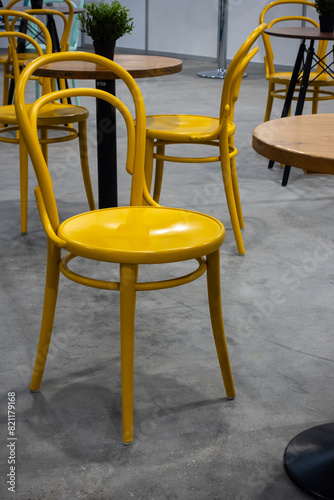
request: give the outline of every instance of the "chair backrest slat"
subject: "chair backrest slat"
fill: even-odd
[[[23,40],[31,45],[35,48],[38,55],[42,55],[43,52],[39,45],[37,40],[24,33],[15,30],[18,24],[18,22],[23,20],[30,23],[43,33],[46,45],[46,53],[52,53],[52,44],[50,35],[46,27],[41,21],[25,12],[4,9],[0,12],[3,18],[6,31],[0,32],[0,38],[8,38],[8,62],[13,66],[14,78],[16,80],[18,79],[20,72],[17,49],[19,40]]]
[[[292,6],[297,5],[310,7],[315,11],[315,3],[308,0],[275,0],[264,7],[260,15],[260,23],[266,22],[269,28],[270,28],[280,23],[285,23],[291,21],[297,21],[301,27],[302,23],[309,26],[319,27],[319,23],[317,21],[306,15],[291,15],[275,16],[275,10],[276,7],[291,5]],[[274,52],[272,47],[270,34],[263,33],[262,37],[265,49],[265,55],[264,59],[267,78],[276,72],[274,62]],[[322,40],[318,43],[317,55],[320,59],[325,57],[328,41]],[[318,64],[317,68],[317,72],[321,72],[321,68]],[[275,17],[270,20],[266,18],[270,15]]]
[[[57,2],[58,4],[62,3],[68,8],[68,13],[66,14],[56,9],[57,8],[48,7],[40,9],[27,9],[26,12],[32,15],[41,15],[52,16],[55,18],[61,18],[63,23],[63,28],[59,42],[61,52],[62,51],[67,51],[69,48],[69,41],[71,29],[74,17],[74,8],[72,2],[69,0],[61,0]],[[9,9],[15,8],[15,5],[23,0],[11,0],[6,8]]]
[[[220,118],[222,121],[227,104],[230,109],[230,115],[233,115],[234,105],[235,101],[236,101],[243,73],[240,70],[241,66],[244,71],[251,58],[248,58],[247,56],[253,45],[258,38],[263,32],[267,25],[263,23],[255,29],[244,42],[236,53],[228,67],[224,81],[221,100],[220,111]],[[252,52],[252,58],[254,56],[255,52]]]
[[[123,68],[116,63],[100,56],[83,52],[65,52],[56,54],[44,55],[30,63],[23,71],[16,86],[15,93],[15,106],[20,128],[29,152],[34,168],[43,199],[53,229],[56,233],[59,223],[59,219],[55,195],[53,191],[51,176],[42,153],[38,142],[37,125],[37,118],[40,108],[47,103],[60,99],[78,96],[89,96],[105,100],[116,108],[124,118],[127,128],[127,155],[126,168],[128,173],[132,176],[130,200],[130,205],[142,205],[145,179],[144,172],[146,125],[146,115],[144,103],[140,90],[131,75]],[[49,63],[63,61],[77,61],[75,60],[91,62],[105,67],[123,81],[131,94],[135,113],[133,117],[127,106],[115,96],[103,90],[88,88],[67,89],[49,93],[41,97],[33,104],[29,116],[25,104],[25,88],[30,77],[39,67]]]

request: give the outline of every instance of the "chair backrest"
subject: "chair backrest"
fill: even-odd
[[[69,38],[69,48],[68,50],[72,51],[77,50],[79,34],[80,29],[79,31],[80,22],[77,14],[74,14],[71,30]],[[46,5],[50,3],[52,4],[61,3],[64,1],[62,0],[44,0],[42,5]],[[73,6],[74,10],[77,6],[79,8],[83,8],[84,4],[84,0],[79,0],[77,3],[71,2]],[[30,0],[29,1],[25,0],[26,4],[30,4]]]
[[[63,23],[63,27],[61,36],[59,42],[61,52],[69,50],[69,39],[72,25],[74,17],[74,10],[72,2],[69,0],[60,0],[64,5],[68,11],[66,14],[55,8],[54,9],[50,8],[32,9],[24,11],[35,16],[39,16],[43,15],[47,16],[51,16],[55,19],[61,18]],[[11,9],[22,0],[11,0],[6,9]]]
[[[279,23],[285,23],[288,21],[298,21],[299,24],[303,23],[310,26],[319,27],[319,23],[310,17],[301,15],[287,15],[275,17],[269,21],[267,19],[268,15],[275,16],[275,8],[284,5],[297,5],[310,7],[315,10],[315,3],[307,0],[275,0],[267,5],[262,11],[260,15],[260,23],[266,22],[268,29]],[[267,79],[271,75],[275,73],[274,58],[274,54],[271,43],[270,35],[263,33],[262,36],[265,49],[265,55],[264,59]],[[320,41],[318,46],[317,55],[321,58],[325,56],[328,41]],[[318,67],[317,71],[321,71],[321,67]]]
[[[51,177],[39,144],[37,130],[37,116],[41,107],[50,102],[60,99],[78,96],[89,96],[105,100],[117,109],[123,117],[127,128],[127,145],[126,170],[132,176],[130,205],[142,205],[143,196],[147,201],[151,201],[145,184],[144,167],[146,128],[146,115],[144,103],[140,90],[131,75],[123,68],[113,61],[97,55],[83,52],[63,52],[49,55],[44,55],[31,62],[22,72],[15,89],[15,107],[20,129],[29,152],[38,182],[38,188],[42,196],[42,202],[45,207],[45,213],[49,222],[43,226],[50,228],[55,239],[59,221],[56,200],[53,190]],[[125,104],[115,96],[105,91],[92,88],[67,89],[49,93],[41,97],[32,105],[29,115],[25,105],[25,88],[30,77],[39,67],[49,63],[61,61],[77,61],[89,61],[90,62],[104,66],[124,82],[132,97],[130,107],[134,106],[134,116]]]
[[[24,40],[25,43],[30,43],[36,51],[38,55],[42,55],[43,52],[37,40],[24,33],[14,30],[22,20],[30,23],[43,34],[46,43],[45,47],[48,54],[52,53],[52,43],[50,35],[45,25],[39,20],[26,12],[22,12],[4,9],[0,12],[3,18],[6,31],[0,32],[0,38],[8,38],[8,61],[13,67],[14,79],[17,80],[20,74],[20,65],[19,65],[17,49],[19,40]]]
[[[250,53],[250,51],[253,45],[258,38],[263,32],[267,25],[263,23],[252,32],[241,46],[233,58],[228,67],[224,81],[221,100],[220,111],[220,129],[223,125],[223,117],[226,111],[226,106],[229,106],[229,114],[230,118],[233,117],[234,105],[238,97],[238,94],[243,74],[250,60],[258,50],[258,48],[253,49]]]

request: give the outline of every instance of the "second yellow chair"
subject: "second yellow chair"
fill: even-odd
[[[241,255],[245,253],[243,241],[240,229],[244,227],[238,184],[235,157],[237,153],[234,142],[235,125],[233,121],[235,103],[237,99],[240,85],[245,68],[258,49],[256,48],[249,52],[252,46],[267,26],[263,24],[253,31],[235,55],[228,68],[224,82],[221,99],[219,117],[196,115],[177,114],[167,115],[152,115],[147,117],[146,171],[148,186],[151,182],[154,157],[156,161],[156,167],[153,198],[159,202],[163,174],[164,162],[188,163],[197,163],[220,162],[227,203],[238,250]],[[178,144],[207,145],[214,146],[219,149],[219,155],[208,157],[169,156],[165,152],[165,148],[172,144]],[[228,113],[228,122],[225,122],[224,115]],[[205,173],[202,180],[205,184]]]

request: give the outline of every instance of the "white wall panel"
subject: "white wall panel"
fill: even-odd
[[[185,56],[216,59],[217,55],[218,25],[218,8],[219,0],[121,0],[122,5],[128,7],[134,20],[135,27],[132,34],[126,35],[117,41],[117,46],[124,48],[144,51],[147,37],[149,51]],[[260,11],[272,0],[228,0],[229,7],[228,14],[228,35],[227,58],[231,59],[249,33],[258,25]],[[293,65],[299,41],[272,37],[272,43],[275,54],[275,63],[282,65]],[[302,6],[285,5],[276,10],[277,15],[302,14]],[[255,57],[254,61],[263,62],[264,52],[262,41],[258,40],[259,52]],[[317,15],[313,9],[308,9],[308,14],[317,20]],[[146,4],[148,4],[147,29],[146,33]],[[7,42],[0,40],[0,46],[5,47]],[[91,40],[85,36],[85,43],[91,44]],[[9,0],[3,0],[5,6]],[[93,0],[88,0],[89,4]]]
[[[217,53],[217,32],[218,22],[217,18],[218,8],[217,0],[149,0],[148,31],[148,46],[149,50],[210,57],[216,57]]]
[[[145,4],[145,0],[120,0],[122,5],[126,6],[130,11],[131,16],[134,18],[134,29],[131,34],[127,34],[120,38],[117,42],[117,46],[141,50],[145,50],[145,19],[146,13]]]
[[[219,0],[149,0],[148,46],[149,50],[165,53],[213,58],[217,57],[218,21],[218,6]],[[228,21],[228,37],[227,58],[231,59],[241,44],[251,31],[258,25],[260,12],[272,0],[229,0]],[[298,41],[289,40],[281,38],[272,40],[276,56],[275,63],[283,65],[292,65],[297,51]],[[279,8],[278,15],[302,14],[302,6],[283,5]],[[261,39],[258,43],[260,49],[259,53],[255,56],[254,61],[263,62],[264,50]],[[313,17],[317,17],[316,13]]]

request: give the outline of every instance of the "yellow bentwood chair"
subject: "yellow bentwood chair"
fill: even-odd
[[[46,162],[48,155],[48,144],[60,143],[79,138],[79,150],[83,177],[89,208],[95,208],[90,178],[87,153],[87,137],[86,120],[89,114],[88,110],[84,107],[56,102],[51,102],[41,113],[38,120],[38,127],[40,134],[39,140]],[[13,144],[19,144],[20,162],[20,189],[21,211],[21,233],[27,233],[28,195],[28,153],[24,142],[19,132],[19,127],[14,105],[0,106],[0,123],[4,125],[0,129],[0,142],[5,142]],[[11,30],[9,26],[17,24],[17,20],[23,19],[36,26],[44,35],[46,42],[46,52],[51,54],[51,38],[44,24],[36,18],[24,12],[19,12],[11,10],[1,10],[7,31],[0,33],[0,37],[7,37],[9,41],[9,47],[8,54],[13,66],[15,81],[20,77],[20,65],[17,52],[17,40],[23,39],[34,46],[38,55],[43,54],[36,40],[25,34]],[[49,92],[51,88],[51,83],[49,79],[43,77],[43,92]],[[78,130],[73,127],[74,123],[78,123]],[[27,111],[31,105],[27,104]],[[48,134],[51,129],[53,134]],[[8,21],[10,16],[12,20]]]
[[[266,72],[266,78],[268,81],[268,94],[264,122],[270,119],[274,98],[285,99],[292,76],[292,72],[288,71],[276,71],[274,63],[274,54],[271,43],[270,36],[264,32],[262,36],[265,49],[265,55],[264,59]],[[266,22],[269,28],[281,23],[285,26],[287,22],[294,21],[298,21],[298,25],[304,22],[305,26],[309,26],[319,27],[319,24],[313,19],[307,16],[297,15],[287,15],[271,18],[283,4],[287,9],[291,6],[300,6],[300,10],[304,4],[315,12],[315,3],[307,0],[275,0],[264,7],[260,15],[260,23]],[[334,98],[334,93],[331,89],[334,85],[334,81],[332,77],[323,71],[323,65],[318,64],[315,72],[311,71],[308,85],[306,101],[312,101],[312,113],[316,115],[318,108],[318,101],[329,100]],[[317,52],[319,59],[325,58],[328,41],[320,41]],[[296,85],[295,95],[292,99],[297,101],[300,85]]]
[[[134,328],[136,292],[141,291],[171,288],[193,281],[207,272],[209,304],[213,333],[227,396],[233,398],[235,393],[223,325],[220,286],[220,248],[224,241],[225,231],[223,224],[213,217],[192,211],[161,207],[151,198],[146,187],[144,169],[145,145],[145,108],[141,93],[134,79],[121,67],[114,62],[94,54],[78,52],[46,55],[32,62],[23,72],[16,87],[15,104],[21,130],[33,164],[38,181],[36,196],[42,222],[47,235],[48,250],[44,308],[38,350],[30,389],[36,392],[40,387],[52,333],[57,296],[59,273],[80,284],[97,288],[120,291],[120,315],[123,441],[127,444],[133,441]],[[60,223],[50,174],[38,143],[37,130],[37,119],[44,105],[60,98],[81,95],[103,99],[115,107],[123,116],[127,130],[127,147],[126,170],[132,176],[130,199],[130,206],[95,210],[79,214]],[[57,91],[43,96],[36,101],[28,114],[24,96],[25,88],[31,74],[42,64],[59,61],[89,61],[107,67],[124,82],[132,97],[130,107],[134,106],[134,118],[124,103],[114,96],[102,90],[81,88]],[[143,264],[161,264],[192,260],[198,261],[198,266],[193,272],[175,279],[151,282],[138,281],[138,265]],[[119,264],[119,282],[103,281],[80,275],[69,268],[70,261],[78,256],[87,260]],[[61,257],[62,249],[68,252]],[[225,125],[228,119],[225,112]]]
[[[175,114],[169,115],[152,115],[147,117],[146,169],[147,183],[150,187],[153,168],[153,158],[156,158],[153,199],[159,203],[163,174],[164,162],[188,163],[197,163],[220,162],[227,203],[239,254],[244,254],[245,250],[240,229],[244,227],[238,184],[235,160],[237,150],[234,144],[235,127],[233,120],[235,103],[237,99],[242,78],[245,68],[258,49],[249,50],[265,28],[265,23],[254,30],[243,44],[234,57],[228,68],[223,87],[221,100],[219,117],[196,115]],[[171,156],[165,153],[165,148],[172,144],[195,144],[215,146],[219,148],[219,156],[205,157]],[[227,127],[225,121],[226,106],[229,106]]]
[[[38,9],[32,9],[26,6],[24,0],[11,0],[6,8],[13,10],[25,7],[25,13],[36,16],[40,21],[52,19],[52,31],[53,35],[51,38],[54,44],[56,41],[56,34],[54,29],[57,23],[57,36],[59,39],[59,47],[53,46],[51,51],[65,51],[69,50],[69,38],[74,19],[73,5],[70,0],[59,0],[68,11],[66,14],[51,6]],[[12,62],[8,55],[0,56],[0,61],[4,66],[3,101],[3,105],[12,104],[12,95],[9,91],[10,87],[10,81],[14,79],[14,72],[12,66]],[[29,35],[32,38],[37,40],[43,52],[45,52],[44,33],[37,27],[35,23],[25,22],[21,19],[18,27],[17,28]],[[19,52],[18,59],[20,66],[22,66],[37,56],[35,48],[27,41],[19,47]],[[38,85],[38,78],[32,77],[36,82],[36,100],[39,96]],[[48,21],[45,26],[49,26]],[[18,5],[20,3],[23,5]]]

